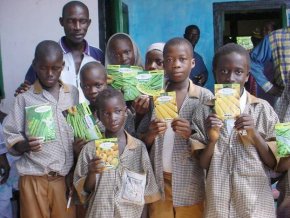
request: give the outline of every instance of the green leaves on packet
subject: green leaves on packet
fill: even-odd
[[[64,117],[65,115],[66,120],[71,127],[73,128],[75,137],[90,141],[90,140],[94,140],[102,138],[102,135],[98,127],[89,107],[87,103],[85,102],[72,107],[64,111],[63,112]]]
[[[158,95],[163,88],[164,80],[164,71],[145,71],[140,67],[136,66],[116,65],[108,65],[107,69],[108,73],[112,77],[112,81],[111,86],[116,89],[121,90],[124,94],[125,101],[135,100],[139,96],[142,94],[146,94],[151,96]]]
[[[37,137],[41,138],[45,142],[51,141],[56,139],[55,125],[53,117],[52,107],[48,103],[46,104],[37,105],[26,107],[25,106],[26,118],[26,127],[28,136]]]
[[[290,155],[290,122],[286,123],[279,123],[275,125],[276,138],[277,148],[277,156],[282,157],[286,157]]]

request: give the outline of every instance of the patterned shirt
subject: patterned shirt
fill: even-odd
[[[25,152],[17,162],[16,165],[20,175],[44,175],[52,171],[58,172],[60,175],[65,176],[71,168],[73,164],[73,149],[72,144],[74,139],[73,136],[73,132],[70,126],[66,122],[62,112],[72,106],[78,104],[78,91],[74,86],[66,85],[60,82],[61,87],[59,93],[59,97],[58,101],[47,91],[43,89],[38,80],[37,79],[33,86],[26,92],[17,96],[15,100],[14,107],[5,119],[3,126],[9,152],[19,155],[13,148],[13,145],[24,140],[24,133],[26,128],[25,121],[25,107],[49,103],[52,107],[54,117],[56,134],[56,140],[43,143],[41,151],[37,152]]]
[[[204,199],[204,171],[199,165],[198,161],[192,153],[196,150],[201,149],[204,147],[195,146],[192,142],[191,138],[187,140],[176,134],[174,140],[172,160],[172,184],[173,204],[175,207],[180,206],[190,206],[202,202]],[[188,120],[192,126],[192,117],[195,107],[202,103],[206,103],[213,98],[213,94],[208,90],[199,86],[195,85],[190,81],[188,93],[179,111],[179,117]],[[163,152],[163,146],[164,136],[158,134],[150,151],[151,160],[157,183],[164,199],[164,188],[162,150]],[[155,115],[153,114],[153,120]]]
[[[136,173],[142,174],[146,172],[145,203],[150,203],[160,199],[160,194],[155,180],[147,151],[145,145],[139,140],[127,134],[127,144],[124,151],[120,156],[120,166],[115,170],[112,169],[105,171],[101,174],[96,175],[97,178],[94,192],[88,197],[84,191],[83,187],[88,171],[88,162],[96,156],[96,149],[94,141],[88,143],[83,149],[80,154],[74,175],[74,184],[81,200],[84,202],[89,199],[88,211],[87,209],[86,217],[111,218],[134,218],[141,217],[143,206],[119,202],[119,197],[122,179],[122,172],[125,168]]]
[[[275,213],[274,202],[271,191],[269,177],[269,169],[263,163],[256,149],[251,143],[247,135],[241,136],[234,128],[229,135],[225,125],[221,130],[219,139],[215,147],[214,151],[207,174],[206,183],[206,208],[205,217],[212,218],[236,217],[275,218]],[[265,100],[259,99],[247,93],[247,103],[243,113],[251,115],[255,123],[255,127],[260,134],[266,141],[268,145],[272,144],[275,137],[274,126],[278,122],[278,118],[272,107]],[[193,116],[195,133],[193,137],[195,145],[207,145],[207,137],[205,134],[205,119],[210,113],[210,108],[201,104],[194,112]]]

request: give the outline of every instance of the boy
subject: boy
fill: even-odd
[[[203,213],[204,189],[204,175],[203,171],[198,164],[198,161],[192,153],[201,147],[191,147],[191,134],[192,136],[191,122],[193,110],[196,104],[208,101],[214,97],[211,92],[203,88],[193,84],[189,79],[189,75],[194,65],[192,46],[186,39],[180,38],[173,38],[166,43],[164,49],[164,69],[168,79],[166,86],[166,91],[175,91],[176,95],[179,118],[173,120],[172,123],[166,122],[153,118],[149,127],[149,131],[143,137],[146,144],[151,151],[151,159],[158,185],[164,199],[149,205],[149,216],[154,218],[157,217],[180,217],[184,218],[189,217],[202,217]]]
[[[78,92],[76,88],[62,83],[59,78],[64,65],[63,57],[63,53],[60,46],[56,42],[47,40],[38,44],[35,51],[35,56],[32,65],[37,74],[38,79],[27,92],[17,96],[15,102],[14,107],[10,113],[4,121],[4,132],[7,142],[7,146],[10,152],[21,157],[16,164],[17,169],[20,175],[19,187],[20,191],[20,213],[22,218],[26,218],[53,217],[51,218],[67,217],[66,208],[66,192],[65,177],[68,173],[73,165],[73,134],[72,129],[68,126],[62,113],[62,111],[78,103]],[[25,107],[43,104],[49,103],[52,107],[56,133],[56,140],[44,143],[39,138],[27,136],[25,132],[26,127],[25,122]]]
[[[125,203],[120,201],[120,191],[122,184],[122,176],[125,169],[141,174],[146,173],[146,182],[144,198],[146,203],[158,200],[160,197],[146,148],[142,142],[128,134],[124,129],[126,117],[126,105],[122,93],[113,89],[107,89],[98,94],[97,107],[97,114],[99,119],[105,127],[105,138],[117,138],[118,142],[120,163],[117,169],[112,169],[104,171],[103,161],[96,154],[96,146],[94,141],[88,143],[80,153],[74,176],[74,184],[79,194],[80,198],[84,199],[90,195],[88,209],[85,217],[92,217],[105,218],[110,217],[119,218],[133,218],[140,217],[142,212],[143,206],[134,204]]]
[[[274,129],[274,125],[278,122],[278,118],[272,107],[266,101],[257,98],[251,95],[245,90],[244,86],[248,79],[250,67],[249,54],[244,48],[236,44],[230,43],[220,48],[215,55],[213,61],[213,69],[217,83],[223,84],[232,83],[240,84],[240,104],[241,114],[234,120],[228,120],[224,121],[220,120],[216,114],[210,114],[210,107],[201,105],[196,108],[193,115],[196,144],[203,144],[207,147],[200,153],[200,165],[207,170],[206,187],[206,208],[205,217],[214,217],[218,218],[231,217],[243,217],[268,218],[275,217],[274,201],[272,195],[268,176],[269,170],[274,168],[276,164],[275,158],[269,146],[276,142],[270,141],[275,138]]]

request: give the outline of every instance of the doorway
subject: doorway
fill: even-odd
[[[285,27],[287,22],[286,17],[286,9],[290,8],[290,4],[289,0],[271,0],[267,1],[257,1],[235,2],[229,2],[213,3],[214,25],[214,46],[215,50],[228,42],[245,43],[245,47],[249,46],[248,49],[250,49],[252,45],[251,44],[247,45],[248,41],[250,44],[250,37],[257,31],[262,31],[262,27],[266,22],[272,21],[276,24],[276,28],[280,28]]]

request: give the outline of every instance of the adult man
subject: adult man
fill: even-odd
[[[62,12],[62,17],[59,18],[59,21],[62,27],[64,28],[65,36],[60,39],[59,43],[63,51],[64,55],[65,66],[63,70],[61,75],[61,79],[66,83],[71,84],[78,87],[80,94],[80,102],[86,100],[81,90],[79,80],[79,72],[82,66],[87,63],[92,61],[96,61],[104,63],[104,57],[103,53],[100,49],[90,46],[84,38],[90,25],[91,21],[89,17],[89,11],[86,5],[79,1],[72,1],[64,5]],[[17,94],[23,91],[22,89],[26,90],[29,84],[33,84],[36,79],[36,75],[34,70],[30,67],[25,77],[25,83],[21,85],[21,87],[16,90],[16,94]]]
[[[290,66],[289,57],[290,31],[290,27],[284,29],[280,29],[272,32],[264,38],[262,42],[256,47],[254,49],[251,54],[251,73],[255,78],[259,86],[263,88],[264,91],[274,96],[279,97],[275,105],[275,110],[278,115],[281,122],[290,122],[290,93],[289,95],[290,87]],[[269,81],[267,77],[263,74],[264,70],[266,61],[272,61],[274,65],[274,77],[273,81]]]
[[[208,72],[203,60],[203,59],[198,53],[194,51],[196,44],[197,44],[200,37],[200,30],[198,26],[194,25],[190,25],[185,28],[184,38],[186,39],[192,44],[195,62],[195,65],[191,72],[189,77],[194,83],[198,85],[203,86],[207,80],[208,74]]]

